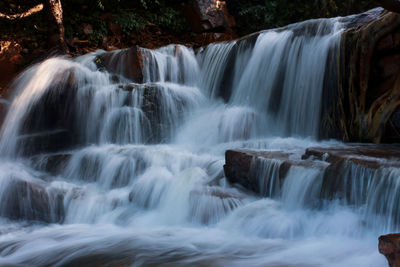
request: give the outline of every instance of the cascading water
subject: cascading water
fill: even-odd
[[[299,158],[307,146],[340,144],[313,141],[318,135],[323,86],[330,73],[325,71],[329,53],[337,51],[344,24],[340,19],[307,21],[282,29],[267,31],[244,40],[211,45],[196,53],[187,47],[173,45],[157,50],[139,49],[143,62],[143,80],[130,79],[130,63],[123,59],[128,50],[112,52],[113,71],[100,68],[96,61],[105,53],[101,51],[74,59],[54,58],[27,69],[15,82],[16,93],[1,131],[0,150],[2,159],[0,166],[0,265],[37,266],[83,266],[87,265],[126,266],[156,265],[241,266],[385,266],[385,259],[377,252],[376,239],[379,234],[398,229],[398,218],[390,218],[391,223],[379,224],[387,214],[395,214],[397,210],[399,169],[387,168],[369,171],[350,166],[342,184],[351,187],[348,199],[325,191],[329,184],[323,177],[326,166],[315,168],[298,167],[290,169],[284,181],[279,180],[280,159],[253,162],[253,167],[260,176],[261,197],[226,182],[223,169],[225,149],[246,148],[289,151]],[[374,176],[372,184],[363,184],[365,176]],[[388,176],[386,185],[378,178]],[[382,213],[384,203],[390,203]]]

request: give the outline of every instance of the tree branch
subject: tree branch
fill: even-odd
[[[0,13],[0,19],[12,20],[16,20],[24,18],[30,16],[43,10],[44,5],[43,4],[39,4],[26,11],[26,12],[10,15]]]

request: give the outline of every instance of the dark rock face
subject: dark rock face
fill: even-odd
[[[384,235],[379,237],[379,252],[384,255],[387,259],[390,267],[399,267],[400,265],[400,234],[387,234],[389,235]]]
[[[19,141],[20,153],[28,155],[45,152],[55,152],[60,150],[69,149],[80,143],[78,131],[76,125],[77,112],[75,108],[76,98],[76,94],[78,86],[75,80],[73,72],[61,74],[54,80],[51,86],[41,98],[41,99],[34,104],[27,115],[23,119],[21,134]]]
[[[223,32],[227,30],[232,30],[236,25],[234,18],[230,15],[227,9],[225,1],[205,0],[193,0],[185,6],[184,13],[186,17],[191,28],[196,32],[205,32],[209,31],[218,32]]]
[[[379,143],[399,142],[400,136],[396,115],[400,109],[400,71],[399,54],[400,44],[400,15],[379,9],[375,9],[358,17],[348,25],[348,29],[343,33],[338,61],[339,65],[338,80],[338,90],[330,93],[330,104],[325,106],[322,118],[322,132],[326,129],[330,129],[330,133],[322,136],[339,138],[345,141],[363,141]]]
[[[63,196],[62,192],[51,191],[47,191],[45,187],[39,183],[13,178],[2,191],[0,195],[0,215],[12,219],[41,221],[49,223],[61,222],[64,216],[63,201]]]
[[[67,130],[57,130],[53,131],[24,135],[19,138],[18,147],[20,147],[24,155],[32,155],[42,153],[50,153],[73,148],[76,144],[72,134]]]
[[[140,104],[141,102],[140,108],[144,113],[147,123],[143,122],[142,126],[143,130],[148,131],[148,138],[147,143],[151,143],[164,142],[163,138],[167,139],[169,138],[168,134],[176,124],[182,117],[185,109],[189,108],[189,103],[178,95],[174,94],[168,95],[168,88],[154,83],[148,83],[144,84],[124,84],[119,86],[119,89],[123,90],[140,97],[141,99]],[[128,96],[129,101],[125,103],[128,107],[134,104],[130,102],[133,98]]]
[[[293,154],[282,151],[270,151],[230,150],[226,151],[226,163],[224,166],[225,175],[229,182],[238,184],[256,193],[261,193],[266,191],[271,191],[271,188],[261,188],[265,186],[271,187],[271,183],[267,184],[261,180],[269,180],[273,178],[264,176],[277,176],[274,178],[280,181],[276,186],[280,187],[287,177],[288,172],[292,167],[297,166],[309,169],[315,169],[321,171],[322,183],[320,197],[324,199],[329,199],[338,198],[350,204],[360,204],[359,202],[365,201],[366,193],[362,190],[368,190],[365,188],[353,188],[356,186],[369,183],[377,177],[374,176],[380,167],[400,167],[400,147],[391,145],[360,145],[356,146],[336,147],[322,147],[308,148],[300,159],[293,159]],[[260,160],[266,162],[268,168],[275,168],[275,170],[263,173],[262,167],[258,166]],[[352,198],[352,190],[359,190],[364,197],[356,200]],[[272,191],[279,191],[280,188],[272,188]],[[364,174],[360,176],[361,175],[351,172],[360,172]],[[348,179],[354,179],[353,182]],[[366,181],[357,181],[363,179]],[[379,210],[380,206],[375,208]]]

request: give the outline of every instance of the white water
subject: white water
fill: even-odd
[[[342,145],[335,142],[316,142],[324,77],[328,51],[337,48],[342,27],[338,19],[314,21],[292,26],[286,30],[263,32],[253,46],[247,42],[211,45],[197,54],[183,46],[170,46],[156,51],[144,50],[144,85],[139,85],[122,77],[116,83],[111,74],[97,70],[94,60],[99,52],[72,60],[60,58],[50,59],[26,71],[15,83],[17,92],[1,132],[0,196],[0,266],[82,266],[90,264],[114,264],[124,266],[163,265],[170,266],[385,266],[386,260],[377,250],[378,235],[397,230],[398,218],[386,218],[397,213],[399,170],[395,169],[364,170],[350,165],[345,178],[352,194],[348,199],[335,197],[331,200],[321,200],[323,169],[298,167],[290,169],[284,182],[277,181],[278,159],[255,164],[265,191],[261,192],[265,197],[259,197],[248,191],[228,184],[223,173],[225,149],[248,148],[290,152],[298,159],[308,146]],[[27,157],[29,151],[19,145],[20,137],[55,128],[69,127],[75,138],[76,145],[66,151]],[[28,125],[33,110],[40,117],[50,116],[50,112],[36,107],[58,97],[63,90],[77,90],[68,100],[68,110],[55,125],[47,123]],[[60,169],[47,170],[46,166],[54,165],[54,156],[64,157]],[[363,178],[372,176],[373,184],[362,184]],[[225,104],[219,95],[229,95]]]

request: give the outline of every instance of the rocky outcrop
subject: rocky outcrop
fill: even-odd
[[[76,144],[73,135],[70,131],[61,129],[53,131],[36,133],[32,134],[24,135],[19,138],[18,147],[22,148],[21,152],[25,155],[33,155],[41,153],[50,153],[73,148]]]
[[[387,235],[383,235],[379,237],[379,252],[384,255],[387,259],[389,264],[389,267],[399,267],[400,265],[400,234],[389,234]]]

